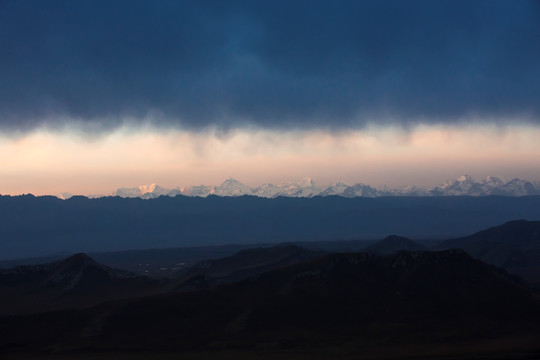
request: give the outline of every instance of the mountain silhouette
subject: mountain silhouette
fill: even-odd
[[[309,250],[299,246],[291,244],[282,244],[274,247],[247,249],[242,250],[232,256],[218,259],[205,260],[183,271],[179,272],[176,277],[183,279],[177,290],[182,290],[207,287],[240,280],[257,275],[270,270],[294,264],[323,255],[322,251]]]
[[[502,344],[497,349],[516,349],[515,339],[538,340],[539,306],[531,290],[516,282],[504,272],[471,257],[460,249],[438,252],[400,252],[387,256],[366,253],[346,254],[331,254],[267,272],[241,281],[208,289],[163,294],[115,301],[86,309],[39,314],[23,317],[0,317],[0,350],[15,353],[31,349],[35,354],[51,348],[98,353],[112,348],[125,352],[158,350],[172,352],[212,351],[216,356],[221,350],[232,356],[241,354],[255,356],[258,352],[294,350],[293,355],[306,357],[312,350],[328,356],[336,349],[348,349],[341,357],[355,357],[368,351],[389,351],[396,357],[409,355],[413,345],[424,351],[427,347],[445,354],[450,350],[453,354],[475,350],[464,343],[472,339],[475,346],[488,349],[495,342]]]
[[[21,266],[0,270],[0,314],[12,314],[33,313],[66,308],[79,308],[118,298],[155,293],[159,288],[158,284],[151,280],[122,271],[116,270],[97,263],[85,254],[80,253],[61,260],[45,264]]]
[[[368,247],[365,251],[386,255],[391,254],[400,251],[419,251],[426,250],[424,246],[410,239],[403,237],[395,235],[391,235]]]
[[[233,244],[261,244],[291,242],[365,239],[380,239],[391,233],[415,239],[445,239],[462,236],[515,219],[516,214],[529,219],[540,219],[540,196],[513,197],[490,196],[486,197],[409,197],[347,198],[334,196],[306,198],[289,198],[281,197],[269,199],[250,196],[220,197],[212,195],[206,198],[179,196],[148,199],[110,197],[94,199],[75,197],[65,200],[49,197],[22,196],[18,197],[0,196],[0,226],[3,236],[0,245],[0,254],[4,259],[43,256],[59,252],[94,252]]]
[[[502,267],[509,271],[522,276],[527,280],[540,283],[540,221],[533,221],[519,220],[505,223],[505,224],[487,229],[465,237],[448,240],[438,245],[438,249],[458,248],[462,249],[471,255],[487,263]]]

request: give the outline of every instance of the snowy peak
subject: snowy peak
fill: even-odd
[[[113,195],[125,198],[140,198],[147,199],[156,198],[160,196],[175,196],[182,193],[179,188],[169,189],[164,188],[156,184],[151,184],[149,185],[142,185],[137,187],[131,188],[119,188]]]
[[[336,196],[347,197],[411,196],[486,196],[490,195],[515,196],[540,195],[540,182],[532,182],[516,178],[506,182],[492,175],[478,181],[470,175],[462,175],[455,179],[446,181],[440,185],[430,188],[426,188],[410,185],[397,188],[377,187],[361,183],[350,185],[343,182],[336,182],[325,187],[317,185],[310,177],[306,177],[295,183],[287,182],[277,185],[266,183],[254,188],[248,186],[233,178],[226,179],[220,186],[207,186],[203,185],[169,189],[164,188],[156,184],[144,185],[133,188],[120,188],[113,194],[122,197],[150,199],[162,196],[174,196],[181,195],[195,197],[205,197],[209,195],[226,196],[239,196],[248,195],[267,198],[273,198],[281,196],[290,197]]]
[[[338,195],[338,196],[344,193],[346,191],[345,190],[350,186],[345,183],[341,181],[339,182],[333,183],[328,186],[325,190],[320,193],[320,196],[327,196]]]
[[[462,183],[464,183],[469,184],[474,183],[474,179],[469,175],[465,174],[466,175],[462,175],[455,180],[455,182]]]
[[[192,186],[184,188],[181,189],[181,194],[186,196],[199,197],[206,197],[209,195],[214,193],[214,188],[204,185],[201,185],[197,186]]]
[[[528,181],[519,179],[514,179],[506,183],[497,177],[489,176],[481,180],[476,180],[468,175],[464,175],[454,180],[446,182],[439,186],[435,187],[429,191],[431,195],[440,196],[483,196],[492,195],[513,196],[540,195],[540,188]]]
[[[373,197],[382,196],[386,195],[385,192],[369,185],[359,183],[354,185],[353,185],[346,188],[343,193],[343,196],[348,197]]]
[[[286,196],[299,197],[311,197],[319,195],[324,189],[318,186],[317,186],[313,180],[309,177],[305,177],[297,183],[293,184],[290,183],[282,184],[283,191],[282,195]]]
[[[408,185],[389,191],[392,193],[396,196],[428,196],[430,195],[429,190],[424,188],[418,187],[414,185]]]
[[[236,196],[249,195],[253,193],[253,189],[243,184],[237,180],[232,178],[228,178],[230,179],[225,180],[222,184],[216,187],[213,194],[220,196]]]
[[[159,187],[155,184],[151,184],[149,185],[142,185],[138,187],[140,193],[143,194],[150,193],[157,189]]]
[[[516,178],[504,185],[504,188],[508,194],[509,193],[516,195],[514,196],[535,195],[540,195],[540,188],[533,183],[529,181]]]
[[[301,181],[296,184],[299,186],[305,188],[312,187],[316,187],[316,186],[313,180],[309,177],[304,177]]]
[[[437,196],[440,193],[446,193],[446,195],[459,195],[468,193],[471,188],[475,183],[475,180],[471,176],[467,175],[463,175],[453,180],[449,180],[438,186],[433,189]]]
[[[265,183],[254,189],[253,194],[255,196],[268,198],[272,198],[276,197],[280,194],[282,190],[281,187],[275,185],[270,183]]]
[[[483,181],[484,184],[489,186],[496,187],[504,186],[504,182],[500,179],[496,177],[492,176],[487,176]]]

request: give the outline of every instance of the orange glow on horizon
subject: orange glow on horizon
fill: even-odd
[[[341,180],[350,183],[361,182],[374,185],[400,186],[410,184],[431,186],[464,173],[479,177],[494,175],[505,177],[521,177],[531,180],[540,180],[540,127],[522,125],[503,128],[492,126],[450,127],[436,126],[420,126],[408,132],[399,129],[375,128],[339,133],[316,131],[271,131],[259,129],[239,129],[223,135],[213,131],[194,133],[179,130],[166,133],[155,129],[120,129],[106,136],[88,139],[68,131],[58,132],[38,131],[16,139],[0,138],[0,194],[33,193],[37,195],[67,192],[86,195],[99,194],[110,194],[119,187],[132,187],[153,183],[172,188],[203,184],[215,186],[230,176],[253,187],[266,182],[278,183],[298,180],[307,175],[322,185]]]

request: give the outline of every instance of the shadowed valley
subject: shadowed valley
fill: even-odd
[[[75,358],[98,353],[101,358],[136,357],[135,352],[150,352],[165,359],[178,354],[186,358],[218,358],[232,356],[250,358],[279,356],[285,358],[388,358],[449,356],[515,356],[516,348],[524,356],[535,356],[540,339],[540,309],[539,294],[518,277],[457,249],[429,251],[410,239],[392,236],[366,247],[367,252],[327,253],[290,244],[243,250],[229,257],[198,262],[160,280],[152,280],[99,265],[81,253],[64,260],[42,265],[31,265],[2,270],[0,294],[4,302],[7,297],[21,299],[20,308],[4,306],[4,315],[0,319],[0,349],[11,359],[47,356],[52,359]],[[540,241],[533,229],[538,223],[519,221],[484,231],[478,234],[506,234],[497,241],[516,246]],[[29,315],[4,316],[9,313]],[[520,248],[526,254],[530,247]],[[463,240],[463,247],[470,242]]]

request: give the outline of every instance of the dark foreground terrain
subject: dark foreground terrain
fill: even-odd
[[[423,245],[404,237],[392,236],[365,247],[365,252],[330,253],[328,246],[306,248],[295,244],[284,244],[272,247],[244,249],[231,256],[203,261],[181,268],[158,280],[102,265],[85,255],[79,254],[46,264],[21,266],[0,270],[0,354],[3,359],[296,359],[540,359],[540,296],[537,279],[539,266],[540,222],[514,221],[469,236],[439,243],[437,251],[427,251]],[[528,277],[517,276],[526,268]]]
[[[516,274],[530,282],[540,285],[540,221],[531,221],[519,220],[509,222],[497,227],[490,228],[462,238],[448,240],[443,242],[435,248],[440,249],[459,248],[465,250],[468,254],[485,262],[503,268],[512,273]]]
[[[164,292],[160,294],[112,301],[88,308],[63,310],[29,315],[0,317],[0,348],[5,358],[49,357],[54,358],[132,358],[134,351],[142,358],[149,356],[199,358],[280,356],[287,358],[370,358],[480,354],[510,357],[535,354],[540,343],[540,308],[537,294],[503,271],[474,259],[459,249],[437,252],[400,252],[386,256],[364,253],[326,255],[263,273],[240,281],[197,290]]]

